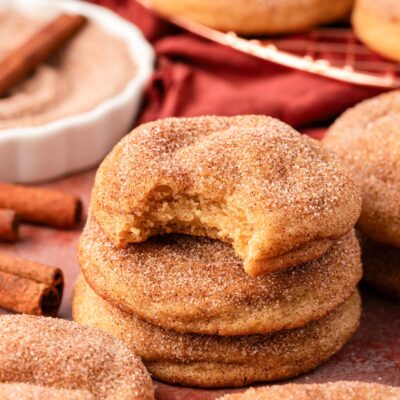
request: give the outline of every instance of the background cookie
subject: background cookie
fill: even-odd
[[[364,274],[363,277],[364,281],[376,289],[383,293],[400,298],[400,249],[396,247],[390,246],[372,241],[363,236],[360,235],[360,239],[362,248],[362,258]]]
[[[150,0],[149,3],[157,10],[171,16],[179,15],[196,21],[219,30],[236,32],[246,34],[274,34],[305,30],[317,25],[334,21],[346,17],[350,12],[354,0],[339,0],[335,1],[327,0],[286,0],[277,2],[273,0],[265,0],[261,1],[253,0],[221,0],[217,1],[207,0]]]
[[[351,170],[362,191],[362,212],[357,225],[360,231],[371,239],[396,246],[400,246],[400,129],[400,91],[393,91],[365,101],[350,109],[337,119],[328,132],[324,139],[324,144],[334,150],[344,161]]]
[[[400,34],[400,2],[397,0],[357,0],[355,6],[352,17],[352,22],[356,35],[368,46],[377,52],[386,57],[396,60],[400,60],[400,44],[399,40]]]

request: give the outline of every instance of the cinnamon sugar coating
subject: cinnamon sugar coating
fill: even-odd
[[[80,390],[71,390],[63,389],[20,383],[0,383],[0,396],[1,400],[95,400],[94,396],[89,392]]]
[[[219,241],[180,235],[168,235],[161,237],[154,237],[143,243],[129,245],[126,249],[119,249],[109,242],[93,217],[89,217],[87,224],[81,237],[78,251],[81,268],[87,281],[98,294],[115,305],[129,312],[133,312],[156,325],[182,332],[227,335],[263,334],[304,325],[312,320],[321,318],[348,298],[361,277],[362,272],[358,242],[353,232],[337,240],[333,247],[321,258],[291,269],[255,278],[249,277],[243,270],[242,262],[234,253],[232,247]]]
[[[92,395],[92,399],[133,400],[150,400],[154,399],[151,379],[139,358],[122,342],[98,330],[81,326],[75,323],[59,319],[21,315],[2,315],[0,319],[0,383],[28,384],[42,387],[49,392],[49,398],[56,389],[66,389],[74,391],[83,391]],[[37,388],[29,388],[35,391],[42,390]]]
[[[170,383],[206,387],[231,386],[240,386],[259,381],[282,379],[302,373],[314,368],[325,361],[343,346],[358,327],[360,312],[360,299],[358,293],[354,293],[349,300],[322,319],[294,330],[282,331],[268,335],[255,335],[230,337],[189,334],[181,334],[174,331],[159,328],[131,314],[126,313],[108,303],[95,294],[81,277],[75,288],[73,303],[73,317],[78,322],[99,328],[123,340],[138,354],[143,358],[145,364],[154,377]]]
[[[400,299],[400,250],[399,248],[379,243],[369,239],[363,235],[360,235],[360,241],[362,248],[362,257],[364,274],[363,275],[363,280],[380,292]]]
[[[226,395],[218,399],[221,400],[400,400],[400,388],[382,385],[377,383],[350,381],[338,381],[329,383],[315,384],[292,384],[280,385],[258,388],[251,388],[242,393]]]
[[[360,214],[360,196],[346,169],[336,157],[311,138],[301,135],[287,125],[273,118],[261,116],[215,117],[215,116],[192,118],[170,118],[145,124],[135,129],[118,144],[103,162],[98,170],[92,196],[93,213],[108,237],[116,246],[123,247],[132,242],[142,242],[154,235],[173,232],[218,239],[232,244],[247,273],[256,276],[276,271],[318,258],[331,247],[335,239],[349,232]]]
[[[344,113],[333,125],[324,139],[325,145],[335,150],[351,170],[362,191],[362,211],[357,226],[362,233],[374,240],[400,247],[400,105],[400,91],[393,91],[365,101]]]

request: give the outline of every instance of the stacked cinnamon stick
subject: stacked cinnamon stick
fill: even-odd
[[[80,222],[82,207],[80,200],[74,196],[57,191],[38,187],[33,187],[4,183],[0,183],[0,228],[0,232],[10,230],[10,226],[14,224],[14,231],[18,225],[17,221],[41,224],[58,228],[73,228]],[[1,214],[5,214],[2,219]]]
[[[59,308],[61,302],[64,284],[64,279],[62,271],[58,268],[48,266],[0,253],[0,306],[7,309],[17,312],[35,315],[44,315],[55,316]]]
[[[77,226],[80,222],[82,214],[82,203],[77,197],[57,191],[42,188],[0,183],[0,240],[13,242],[19,239],[19,224],[23,222],[34,223],[59,228],[69,229]],[[0,307],[17,312],[38,315],[56,315],[61,302],[64,284],[64,278],[61,269],[0,253]]]

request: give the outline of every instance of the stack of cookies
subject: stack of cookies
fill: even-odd
[[[335,150],[352,172],[355,180],[361,188],[362,196],[362,212],[357,225],[361,242],[365,281],[383,293],[400,298],[400,145],[400,91],[394,91],[363,102],[343,114],[329,130],[324,142],[328,146]]]
[[[360,253],[353,227],[359,215],[361,203],[359,193],[348,173],[337,158],[315,141],[275,119],[259,116],[172,118],[140,126],[118,144],[100,166],[93,191],[90,215],[79,244],[79,260],[83,274],[77,282],[73,303],[73,316],[76,321],[100,328],[123,340],[140,356],[153,376],[167,382],[201,387],[238,386],[257,381],[283,379],[315,368],[342,348],[358,327],[360,312],[360,300],[356,287],[361,275]]]

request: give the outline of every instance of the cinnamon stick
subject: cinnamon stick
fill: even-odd
[[[19,221],[15,211],[8,209],[0,209],[0,241],[4,241],[13,242],[17,241],[19,236]]]
[[[0,307],[16,312],[36,315],[55,316],[59,309],[61,303],[64,285],[64,279],[62,271],[58,268],[47,266],[31,261],[0,253]]]
[[[82,214],[82,204],[78,197],[58,191],[37,187],[33,187],[4,183],[0,183],[0,208],[14,209],[20,221],[36,223],[61,228],[72,228],[79,224]]]
[[[40,64],[57,51],[83,27],[88,19],[79,15],[71,15],[63,14],[37,32],[25,42],[7,55],[0,63],[0,96],[4,95],[15,85],[25,78]]]

